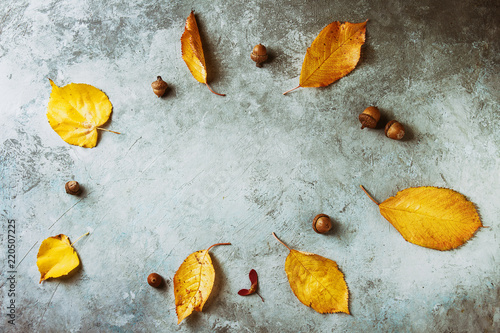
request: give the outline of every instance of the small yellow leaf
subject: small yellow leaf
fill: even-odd
[[[51,126],[58,135],[66,142],[70,144],[88,148],[95,147],[97,142],[97,131],[98,127],[106,123],[109,118],[112,111],[112,106],[107,96],[100,90],[90,85],[72,83],[60,88],[50,79],[52,90],[48,106],[47,117]]]
[[[208,252],[212,247],[219,245],[230,245],[230,243],[221,243],[213,245],[207,249],[195,252],[191,254],[186,258],[177,271],[174,277],[174,288],[176,311],[178,318],[178,325],[185,318],[191,314],[193,310],[201,312],[203,307],[207,300],[212,290],[215,279],[215,272],[210,255]]]
[[[408,242],[425,247],[444,251],[456,248],[468,241],[482,225],[480,218],[474,205],[461,194],[450,189],[434,187],[416,187],[403,190],[379,204],[380,213],[393,225]],[[373,201],[378,204],[374,199],[370,197]]]
[[[210,91],[219,96],[225,96],[224,94],[220,94],[213,91],[207,82],[207,72],[203,50],[201,39],[195,17],[192,10],[186,21],[185,30],[181,38],[181,43],[182,57],[193,76],[197,81],[206,85]]]
[[[303,64],[299,81],[299,86],[284,93],[285,94],[300,87],[324,87],[336,81],[351,72],[356,66],[360,58],[361,46],[365,43],[366,21],[364,22],[355,24],[347,22],[342,24],[339,22],[332,22],[321,31],[307,50]]]
[[[80,262],[77,254],[66,235],[62,234],[45,239],[41,244],[37,257],[37,265],[41,276],[40,283],[49,278],[57,278],[66,275],[79,266]]]
[[[290,286],[296,296],[303,304],[312,308],[319,313],[332,313],[343,312],[349,314],[348,299],[348,288],[343,274],[339,269],[335,261],[323,257],[316,254],[298,251],[290,248],[278,239],[274,233],[275,238],[290,250],[285,263],[285,271],[287,275]]]

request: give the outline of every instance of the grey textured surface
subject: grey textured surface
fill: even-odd
[[[0,2],[0,143],[2,232],[0,254],[1,317],[0,332],[323,332],[492,332],[500,330],[499,245],[500,150],[499,1],[259,1],[207,1],[169,2],[112,0],[8,1]],[[361,183],[380,201],[407,187],[429,185],[456,189],[476,204],[485,227],[461,248],[443,253],[406,243],[359,188]],[[73,82],[91,84],[106,92],[114,106],[108,127],[124,134],[101,133],[97,148],[87,149],[68,145],[50,128],[45,114],[51,89],[48,78],[61,86]],[[281,93],[297,85],[304,53],[321,29],[333,20],[359,22],[368,19],[367,37],[358,66],[351,74],[326,88],[297,90],[284,97]],[[292,248],[325,256],[338,262],[350,290],[350,314],[321,315],[300,303],[291,292],[283,267],[288,251],[271,237],[273,231]],[[187,255],[221,241],[234,244],[211,250],[217,274],[214,290],[202,313],[195,313],[177,327],[172,282],[174,273]],[[91,234],[75,244],[83,265],[73,277],[39,283],[36,256],[41,240],[63,232],[73,240],[88,230]],[[193,79],[181,57],[180,38],[190,9],[196,10],[213,89],[228,96],[217,97]],[[7,323],[7,219],[16,219],[17,252],[16,327]],[[401,143],[385,138],[383,130],[360,130],[357,115],[368,105],[378,105],[386,120],[397,119],[407,127],[407,136]],[[326,236],[315,234],[309,224],[317,213],[327,213],[334,219],[334,231]],[[248,271],[257,269],[264,303],[257,297],[239,297],[237,291],[248,286]],[[259,70],[248,57],[253,46],[260,42],[267,46],[272,59]],[[164,98],[157,99],[149,85],[160,74],[171,87]],[[154,270],[167,279],[167,286],[160,291],[146,285],[146,276]],[[81,198],[65,194],[63,184],[74,178],[86,188]]]

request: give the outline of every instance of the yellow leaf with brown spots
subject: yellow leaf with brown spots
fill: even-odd
[[[178,318],[178,325],[195,310],[201,312],[203,307],[211,293],[215,279],[215,272],[209,252],[212,247],[219,245],[230,245],[230,243],[220,243],[213,245],[207,249],[198,251],[191,254],[186,258],[177,271],[174,277],[174,288],[176,311]]]

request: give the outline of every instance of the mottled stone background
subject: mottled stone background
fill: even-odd
[[[499,210],[500,192],[500,6],[498,0],[390,1],[221,1],[32,0],[0,1],[0,115],[1,235],[0,258],[1,332],[498,332],[500,328]],[[453,188],[477,205],[484,225],[470,241],[455,251],[441,252],[419,247],[404,240],[359,188],[362,183],[379,202],[407,187],[428,185]],[[66,144],[50,127],[45,116],[50,92],[49,77],[60,86],[73,82],[91,84],[106,92],[114,106],[108,127],[124,134],[102,133],[96,149],[86,149]],[[285,97],[281,93],[297,85],[305,52],[320,30],[333,20],[359,22],[368,19],[367,37],[358,66],[351,74],[326,88],[296,90]],[[350,314],[321,315],[301,304],[291,292],[283,267],[288,251],[271,236],[273,231],[292,247],[331,258],[340,265],[350,289]],[[234,244],[211,250],[217,276],[214,289],[202,313],[195,313],[178,326],[175,312],[172,277],[186,255],[221,241]],[[69,279],[48,280],[40,285],[36,257],[41,240],[64,232],[73,240],[89,230],[91,234],[75,244],[83,266]],[[202,36],[212,88],[228,96],[218,97],[192,77],[181,57],[180,37],[190,10],[194,8]],[[16,219],[17,252],[16,327],[7,324],[7,219]],[[361,130],[357,115],[370,104],[380,107],[385,121],[396,118],[408,128],[406,138],[400,142],[387,139],[382,130]],[[312,217],[323,212],[334,218],[334,231],[325,236],[314,233],[311,227]],[[264,303],[257,297],[239,297],[236,291],[249,286],[248,271],[257,269]],[[253,46],[259,42],[269,47],[270,60],[261,70],[248,58]],[[158,100],[149,86],[159,74],[171,85],[165,97]],[[154,270],[166,278],[166,288],[157,291],[146,284],[146,276]],[[64,193],[66,180],[77,179],[86,189],[80,198]]]

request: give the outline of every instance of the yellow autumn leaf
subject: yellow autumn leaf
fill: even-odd
[[[349,314],[348,299],[348,288],[343,274],[339,269],[336,262],[316,254],[294,250],[285,245],[273,232],[273,236],[290,251],[285,263],[285,271],[287,275],[290,286],[296,296],[303,304],[312,308],[319,313],[334,313],[343,312]]]
[[[41,275],[40,282],[49,278],[57,278],[66,275],[79,266],[80,262],[77,254],[67,236],[63,234],[59,234],[59,235],[47,238],[41,243],[37,257],[37,263],[38,269]],[[88,234],[88,233],[82,236],[82,237]]]
[[[305,58],[303,63],[298,86],[284,93],[285,94],[300,87],[324,87],[336,81],[351,72],[356,66],[360,58],[361,46],[365,43],[366,21],[361,23],[348,23],[332,22],[321,31],[307,50]]]
[[[213,91],[207,82],[207,72],[201,39],[195,17],[192,10],[186,21],[185,30],[181,38],[181,43],[182,57],[193,76],[198,82],[205,84],[212,93],[221,96],[225,96],[225,94],[220,94]]]
[[[230,245],[230,243],[219,243],[213,245],[207,249],[198,251],[191,254],[186,258],[177,271],[174,277],[174,288],[176,311],[178,318],[178,325],[185,318],[191,314],[193,310],[201,312],[203,307],[209,296],[212,290],[215,278],[215,273],[209,251],[212,247],[220,245]]]
[[[47,117],[50,125],[59,136],[67,143],[87,148],[91,148],[96,146],[98,134],[97,129],[108,131],[99,127],[107,122],[112,111],[112,105],[107,96],[100,90],[90,85],[71,83],[63,87],[59,87],[50,79],[52,90],[48,106]]]
[[[379,206],[380,212],[400,233],[408,242],[425,247],[443,251],[457,248],[469,240],[482,225],[477,211],[473,203],[469,201],[461,194],[450,189],[434,187],[424,187],[408,188],[399,192],[394,196],[379,204],[367,193],[365,189],[361,186],[367,195]]]

